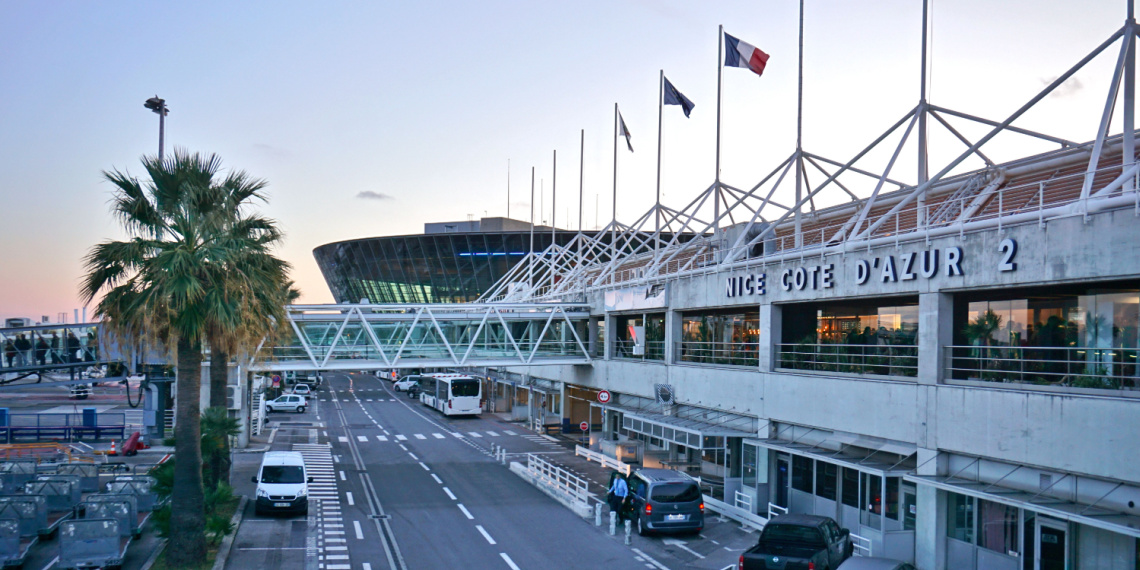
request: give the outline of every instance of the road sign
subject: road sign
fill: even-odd
[[[579,428],[583,431],[588,431],[589,427],[589,423],[584,421],[582,422],[581,422]]]
[[[604,404],[609,403],[611,399],[611,393],[605,390],[598,391],[597,398],[598,402]]]
[[[281,382],[281,378],[280,375],[274,374],[271,378],[273,387],[280,387]]]

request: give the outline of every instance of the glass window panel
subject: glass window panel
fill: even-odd
[[[1019,551],[1018,530],[1018,508],[994,502],[978,499],[978,546],[1005,554]]]
[[[859,489],[859,471],[848,468],[842,468],[842,478],[841,499],[843,504],[849,506],[858,508],[860,506]]]
[[[792,477],[792,487],[797,490],[807,493],[813,493],[814,465],[814,461],[806,457],[796,455],[793,456]]]
[[[838,482],[838,465],[818,461],[816,473],[816,495],[833,501],[836,500],[836,494]]]
[[[947,536],[970,544],[974,544],[974,502],[972,497],[948,491],[947,504]]]
[[[742,484],[746,487],[754,488],[757,483],[757,460],[759,452],[755,445],[744,444],[742,455]]]

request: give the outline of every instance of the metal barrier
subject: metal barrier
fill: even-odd
[[[709,495],[703,495],[704,502],[707,509],[719,513],[724,516],[732,519],[746,526],[752,527],[758,530],[762,530],[767,523],[769,519],[751,512],[718,500]]]
[[[854,548],[854,556],[866,556],[868,557],[873,556],[872,547],[873,545],[871,540],[865,537],[853,533],[849,535]]]
[[[734,506],[749,512],[753,512],[753,501],[750,495],[736,491],[734,495]]]
[[[589,461],[591,460],[596,461],[603,466],[617,470],[627,476],[631,474],[632,466],[616,459],[580,446],[576,446],[575,451],[576,456],[580,456],[584,457]]]
[[[588,504],[589,499],[588,484],[585,480],[572,474],[567,471],[548,462],[533,454],[527,453],[527,469],[532,476],[568,495],[575,500],[583,504]]]
[[[780,515],[784,515],[788,514],[788,509],[780,506],[770,502],[768,504],[768,518],[770,519]]]

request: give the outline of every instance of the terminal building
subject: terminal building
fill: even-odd
[[[586,422],[594,449],[632,463],[678,469],[699,477],[707,496],[761,516],[784,512],[829,515],[855,535],[861,551],[915,562],[923,570],[1137,569],[1140,560],[1140,198],[1133,119],[1134,21],[1117,33],[1118,66],[1095,140],[1072,141],[1011,126],[1020,115],[1081,67],[1069,71],[1006,121],[985,121],[922,101],[894,127],[922,125],[901,138],[918,137],[917,179],[896,181],[889,164],[875,173],[851,161],[826,161],[799,147],[750,193],[716,182],[689,209],[662,211],[670,235],[646,223],[606,228],[587,239],[623,239],[620,255],[604,255],[608,247],[548,249],[523,256],[493,284],[488,269],[449,269],[485,274],[447,299],[576,303],[589,309],[589,364],[506,368],[492,372],[491,406],[537,424],[573,431]],[[377,291],[396,278],[363,270],[368,255],[353,253],[368,243],[374,259],[399,257],[389,249],[403,237],[329,244],[315,252],[338,300],[397,298]],[[999,163],[986,155],[985,143],[1001,132],[1056,147]],[[945,165],[929,165],[925,140],[936,121],[967,150]],[[984,125],[989,134],[972,140],[949,126],[948,117]],[[561,268],[545,287],[527,279],[527,264]],[[1115,108],[1123,106],[1123,132],[1108,133]],[[439,257],[450,262],[466,250],[448,244]],[[435,285],[415,299],[433,300],[435,291],[460,289]],[[866,192],[852,193],[851,177],[868,182]],[[739,204],[735,217],[709,204]],[[795,198],[775,208],[772,196],[790,196]]]

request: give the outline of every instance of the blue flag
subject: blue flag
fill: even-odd
[[[663,104],[668,105],[677,105],[681,106],[687,118],[689,117],[692,110],[695,106],[695,104],[678,91],[666,77],[664,80]]]

